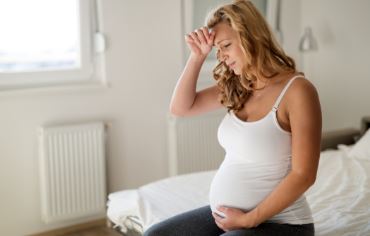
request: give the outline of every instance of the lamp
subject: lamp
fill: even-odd
[[[314,51],[318,50],[318,47],[317,42],[313,35],[311,27],[307,27],[304,29],[304,33],[302,36],[300,40],[299,46],[299,50],[302,52]]]

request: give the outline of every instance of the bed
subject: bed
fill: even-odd
[[[361,133],[353,129],[349,129],[327,133],[323,135],[322,149],[317,178],[315,183],[306,193],[307,200],[311,207],[315,224],[316,235],[370,235],[370,134],[370,130],[366,130],[368,126],[363,124]],[[216,170],[210,170],[171,177],[147,184],[138,188],[111,193],[108,198],[108,204],[107,216],[112,226],[124,235],[139,235],[152,225],[176,214],[209,204],[208,199],[209,187]],[[362,119],[364,123],[368,119]],[[355,138],[358,142],[354,143]]]

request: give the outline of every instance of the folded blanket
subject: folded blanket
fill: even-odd
[[[127,233],[129,229],[143,234],[143,223],[141,220],[142,218],[140,210],[140,198],[138,192],[135,190],[127,190],[124,191],[113,193],[109,195],[107,205],[109,206],[107,211],[107,215],[109,219],[111,219],[114,224],[114,228],[119,227],[122,232]],[[121,203],[124,202],[124,204]]]

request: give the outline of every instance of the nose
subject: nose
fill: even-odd
[[[226,62],[227,56],[224,52],[221,51],[223,50],[219,50],[217,54],[218,54],[217,57],[219,60],[224,62],[225,60]]]

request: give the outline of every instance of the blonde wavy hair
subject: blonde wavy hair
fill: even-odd
[[[217,66],[213,69],[213,76],[221,92],[219,100],[229,110],[238,111],[242,109],[245,103],[254,90],[256,90],[255,85],[256,80],[260,78],[265,78],[269,79],[283,72],[295,72],[296,70],[294,61],[291,57],[287,56],[274,37],[265,19],[251,2],[246,0],[234,0],[231,4],[223,5],[211,11],[207,17],[206,22],[207,27],[211,29],[220,23],[227,23],[238,33],[243,51],[248,63],[242,69],[241,75],[237,75],[231,70],[227,66],[219,57],[219,50],[217,53],[217,57],[220,61]]]

